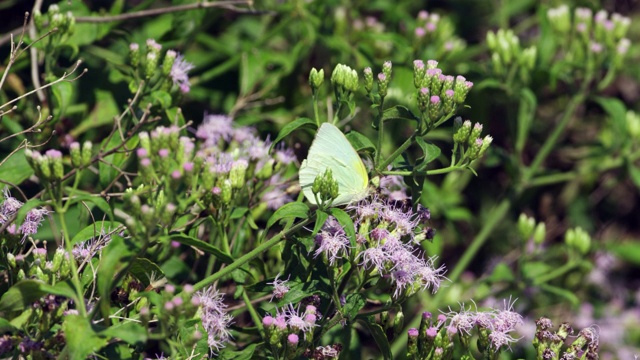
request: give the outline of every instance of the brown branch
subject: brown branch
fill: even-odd
[[[190,4],[178,5],[155,9],[151,9],[111,16],[102,16],[76,17],[76,23],[97,23],[121,21],[143,17],[152,16],[175,12],[218,7],[223,8],[228,8],[235,5],[247,5],[251,6],[253,2],[252,0],[225,0],[227,1],[208,2],[204,1]]]

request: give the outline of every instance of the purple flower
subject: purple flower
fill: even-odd
[[[318,248],[316,249],[314,257],[324,254],[327,258],[330,265],[334,265],[337,259],[339,259],[347,255],[350,247],[350,242],[343,230],[340,227],[340,231],[333,231],[323,230],[317,235],[316,240],[318,244]],[[325,224],[322,229],[326,229],[327,224]]]
[[[229,141],[234,132],[232,125],[233,118],[223,115],[205,114],[202,124],[198,127],[195,135],[198,138],[204,140],[205,147],[212,147],[217,145],[220,140]]]
[[[10,195],[8,188],[5,187],[3,190],[4,201],[0,207],[0,224],[3,224],[11,217],[22,207],[23,203],[18,200]]]
[[[173,83],[179,87],[182,93],[188,93],[190,90],[190,85],[189,81],[188,72],[194,68],[194,65],[190,63],[185,60],[182,54],[178,54],[176,57],[170,72],[170,76],[172,79]]]
[[[203,327],[208,334],[208,345],[212,351],[220,350],[231,337],[228,328],[234,318],[226,312],[227,305],[224,304],[223,299],[224,295],[220,293],[212,287],[207,288],[207,289],[197,292],[196,295],[202,308],[202,313],[201,318]]]
[[[267,283],[268,285],[272,285],[274,289],[273,288],[273,293],[271,298],[270,301],[273,301],[273,298],[282,299],[284,296],[290,289],[286,284],[288,281],[288,277],[287,280],[282,280],[278,279],[280,275],[279,273],[275,278],[273,282]]]
[[[286,193],[285,189],[281,186],[275,186],[274,188],[264,193],[261,197],[261,201],[266,203],[268,208],[272,210],[277,210],[285,204],[294,200]]]

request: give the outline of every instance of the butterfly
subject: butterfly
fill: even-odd
[[[332,205],[343,205],[360,200],[367,196],[369,180],[367,170],[362,160],[345,136],[336,126],[330,123],[324,123],[319,129],[308,153],[307,159],[302,162],[299,173],[300,185],[307,200],[311,203],[318,205],[311,189],[315,178],[324,174],[328,168],[332,171],[333,178],[337,181],[339,188],[339,196],[333,201]]]

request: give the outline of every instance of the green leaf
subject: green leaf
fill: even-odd
[[[516,149],[520,154],[523,150],[529,133],[529,129],[534,119],[537,106],[537,99],[534,93],[528,88],[522,88],[520,95],[520,101],[517,121],[518,125],[517,130]]]
[[[629,162],[628,165],[627,170],[628,168],[629,175],[632,181],[639,190],[640,188],[640,169],[637,167],[631,162]]]
[[[119,108],[110,91],[95,89],[95,105],[91,112],[86,119],[82,120],[78,125],[73,127],[69,134],[74,138],[78,138],[82,134],[87,131],[94,128],[107,125],[112,125],[114,117],[119,113]],[[114,139],[120,137],[116,136],[113,136]]]
[[[627,241],[623,242],[614,244],[608,246],[607,249],[617,256],[625,261],[640,267],[640,242],[634,241]]]
[[[69,201],[72,203],[88,202],[92,203],[98,207],[103,213],[108,215],[112,219],[115,217],[110,206],[108,202],[103,198],[99,196],[85,195],[78,195],[80,196],[75,196]]]
[[[356,131],[351,131],[345,135],[353,147],[357,152],[363,151],[373,153],[375,153],[376,149],[375,146],[368,137]]]
[[[145,288],[150,284],[149,279],[152,273],[159,277],[165,276],[159,266],[148,259],[144,258],[136,258],[129,269],[129,273],[134,276],[137,280],[141,282]]]
[[[58,119],[59,118],[64,115],[66,109],[68,105],[72,102],[73,92],[73,85],[69,82],[61,82],[52,87],[52,92],[54,100],[54,111]]]
[[[335,217],[337,221],[341,224],[349,238],[352,247],[356,248],[357,244],[356,239],[356,234],[355,227],[350,215],[343,210],[339,208],[331,208],[330,211],[331,215]]]
[[[167,118],[171,123],[176,125],[179,126],[184,126],[186,122],[186,120],[180,108],[176,107],[172,107],[174,108],[170,108],[165,111]]]
[[[3,318],[0,318],[0,334],[13,333],[18,330],[17,328],[12,325],[9,321]]]
[[[46,284],[41,284],[40,289],[48,294],[58,295],[59,296],[63,296],[74,301],[74,302],[78,302],[78,298],[70,279],[66,281],[57,283],[53,286]]]
[[[95,237],[98,237],[104,233],[109,233],[113,231],[123,225],[119,222],[115,221],[96,221],[96,222],[87,226],[75,234],[70,243],[74,245],[77,243],[91,239]]]
[[[110,338],[114,338],[119,339],[129,344],[134,345],[141,345],[145,343],[147,339],[147,330],[140,324],[129,321],[112,326],[101,332],[100,331],[100,335],[106,336]]]
[[[305,204],[301,202],[292,202],[286,204],[278,209],[274,213],[267,222],[267,228],[269,228],[279,221],[283,219],[292,218],[304,218],[308,217],[309,207]]]
[[[503,263],[499,263],[494,269],[492,273],[488,279],[490,282],[513,281],[515,278],[513,273],[511,269],[507,265]]]
[[[169,240],[174,240],[179,242],[185,245],[194,247],[206,253],[214,255],[217,259],[224,263],[229,264],[234,261],[233,257],[214,246],[210,244],[196,238],[183,234],[173,234],[169,236]]]
[[[350,294],[346,296],[345,303],[343,310],[345,317],[351,320],[357,316],[359,311],[363,308],[366,303],[365,297],[359,293],[354,294]]]
[[[273,142],[271,146],[271,150],[283,139],[292,132],[300,128],[310,128],[314,129],[318,127],[314,120],[307,118],[299,118],[287,124],[281,129],[276,138]]]
[[[384,110],[381,119],[382,121],[395,120],[407,120],[419,122],[421,118],[414,114],[405,106],[398,105]]]
[[[97,276],[98,293],[100,294],[102,304],[108,303],[113,284],[114,278],[117,273],[126,267],[131,260],[136,251],[134,244],[117,235],[113,235],[111,240],[107,246],[103,249]]]
[[[416,137],[416,141],[418,145],[422,148],[423,154],[418,160],[422,162],[416,167],[416,172],[421,172],[425,170],[428,164],[440,156],[441,152],[440,148],[435,145],[431,144],[425,142],[423,138],[419,137]]]
[[[172,98],[170,94],[168,92],[160,90],[158,90],[151,93],[151,97],[154,101],[154,103],[159,105],[163,108],[166,109],[170,107],[171,106]]]
[[[22,149],[7,158],[0,159],[0,163],[4,161],[0,167],[0,179],[16,185],[20,185],[25,180],[29,178],[34,172],[30,165],[28,163],[24,154],[24,149]],[[4,188],[5,184],[1,184],[0,188]]]
[[[628,132],[626,130],[626,115],[627,109],[624,103],[620,99],[616,98],[595,97],[594,99],[603,109],[611,118],[613,122],[613,126],[617,134],[619,134],[619,138],[628,136]]]
[[[230,219],[239,219],[245,216],[249,210],[249,208],[247,207],[234,207],[230,215]]]
[[[368,318],[369,319],[357,319],[367,328],[374,339],[383,356],[385,360],[389,360],[393,358],[390,345],[387,337],[383,329],[380,325],[376,323],[372,320]]]
[[[21,311],[30,306],[34,302],[47,294],[41,288],[41,282],[34,280],[22,280],[8,289],[0,299],[0,312],[6,312]]]
[[[108,343],[108,339],[97,334],[93,329],[88,319],[79,315],[67,315],[64,319],[62,329],[65,335],[66,342],[66,346],[59,358],[78,359],[86,359],[89,355],[98,351]]]
[[[321,211],[316,211],[316,219],[314,227],[312,234],[315,238],[315,236],[321,229],[325,222],[328,218],[329,215],[325,212]]]
[[[574,307],[580,304],[580,301],[573,291],[554,286],[547,284],[541,284],[537,286],[545,291],[562,297],[570,301]]]
[[[254,359],[254,353],[259,344],[252,344],[241,350],[235,351],[228,349],[223,350],[217,357],[218,359],[249,360]]]

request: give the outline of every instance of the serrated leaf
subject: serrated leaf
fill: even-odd
[[[25,180],[29,178],[34,172],[30,165],[28,163],[24,154],[24,148],[9,157],[0,159],[0,178],[9,183],[20,185]],[[0,188],[4,188],[5,184],[1,184]]]
[[[85,202],[89,202],[95,205],[104,213],[108,215],[112,220],[114,216],[112,210],[107,201],[103,198],[98,196],[84,195],[79,195],[74,197],[69,201],[72,203],[78,203],[83,201]]]
[[[149,278],[153,273],[158,277],[163,277],[164,275],[162,271],[159,266],[148,259],[144,258],[136,258],[129,269],[129,273],[134,276],[137,280],[141,282],[145,288],[149,285]]]
[[[267,228],[269,228],[279,221],[283,219],[294,218],[305,218],[308,216],[309,208],[307,205],[301,202],[292,202],[287,204],[277,209],[267,222]]]
[[[384,110],[381,119],[382,121],[395,120],[407,120],[419,122],[420,118],[411,112],[407,107],[398,105]]]
[[[99,333],[102,336],[106,336],[110,338],[114,338],[119,339],[129,344],[134,345],[141,345],[146,342],[147,338],[147,330],[140,324],[129,321],[115,325],[114,325]]]
[[[247,207],[234,207],[230,215],[230,219],[239,219],[245,216],[249,210],[249,208]]]
[[[313,129],[317,128],[317,124],[314,120],[307,118],[299,118],[287,124],[281,129],[276,138],[273,142],[270,150],[272,150],[278,143],[292,132],[300,128],[306,127],[307,128],[313,128]]]
[[[372,153],[375,153],[376,149],[375,146],[368,137],[356,131],[351,131],[345,135],[348,140],[356,151],[357,152],[364,151]]]
[[[226,264],[231,264],[234,260],[232,256],[224,252],[218,248],[208,243],[193,237],[183,234],[173,234],[169,236],[169,240],[174,240],[179,242],[185,245],[194,247],[206,253],[214,255],[218,260]]]
[[[96,221],[96,222],[87,226],[78,232],[76,234],[71,240],[71,244],[76,244],[80,242],[88,240],[92,238],[97,237],[103,234],[109,233],[113,231],[123,225],[119,222],[115,221]]]
[[[151,97],[154,101],[155,104],[159,105],[163,108],[168,108],[171,106],[172,98],[170,94],[168,92],[160,90],[158,90],[151,93]]]
[[[103,304],[108,303],[115,275],[126,266],[131,261],[136,249],[133,244],[119,236],[114,235],[108,245],[102,249],[102,253],[98,270],[97,278],[98,294],[99,292]]]
[[[352,219],[350,215],[343,210],[338,208],[331,208],[330,212],[342,226],[349,238],[352,247],[357,247],[356,239],[356,235],[355,226]]]
[[[11,287],[5,292],[0,300],[0,312],[6,312],[21,311],[30,306],[34,302],[47,294],[41,288],[41,282],[34,280],[22,280]]]
[[[367,319],[359,319],[362,324],[364,324],[367,329],[374,339],[379,349],[385,360],[389,360],[393,358],[390,345],[386,335],[382,327],[378,324],[374,322]]]
[[[41,284],[40,289],[46,293],[65,297],[72,300],[75,302],[79,301],[76,293],[70,279],[66,281],[57,283],[53,286],[46,284]]]
[[[440,156],[441,152],[440,148],[435,145],[425,142],[423,138],[419,137],[416,137],[416,141],[423,151],[423,155],[419,159],[419,164],[416,168],[416,172],[423,172],[426,168],[428,164]]]
[[[65,336],[66,346],[59,358],[78,359],[86,359],[91,354],[98,351],[108,343],[108,339],[96,333],[91,326],[88,319],[79,315],[66,315],[62,326]]]
[[[321,229],[324,224],[328,218],[329,215],[325,212],[321,211],[316,211],[316,219],[314,227],[312,234],[312,236],[315,236]]]

